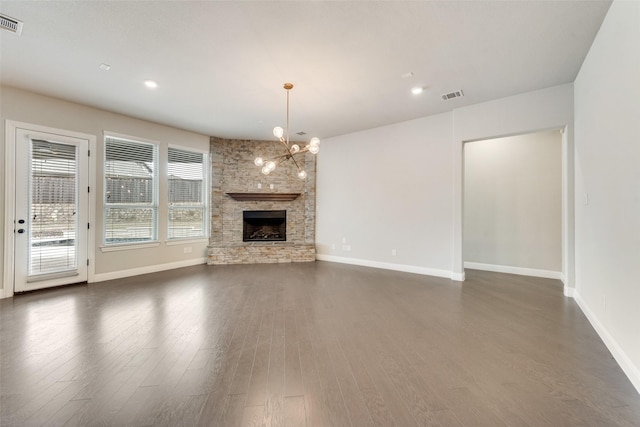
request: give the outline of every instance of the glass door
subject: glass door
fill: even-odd
[[[88,140],[18,129],[16,141],[16,205],[15,228],[15,277],[14,290],[18,292],[87,281],[88,193]]]

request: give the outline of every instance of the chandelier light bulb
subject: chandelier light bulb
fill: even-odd
[[[254,164],[257,166],[262,166],[264,163],[264,161],[262,157],[256,157],[254,161]]]
[[[276,163],[272,161],[268,161],[265,165],[265,166],[268,170],[270,172],[276,169]]]
[[[307,175],[306,171],[302,170],[300,170],[297,175],[300,179],[304,179],[308,176]]]
[[[273,132],[274,136],[275,136],[278,138],[282,138],[284,134],[284,130],[282,127],[276,126],[278,127],[274,127]]]
[[[309,143],[310,146],[317,146],[321,143],[320,142],[319,138],[315,137],[312,137]]]
[[[317,154],[319,151],[319,146],[317,145],[311,145],[310,143],[309,148],[309,152],[311,152],[313,154]]]
[[[297,144],[293,144],[290,148],[290,152],[293,154],[297,153],[300,149],[300,148]]]
[[[269,175],[270,171],[268,167],[266,165],[262,167],[261,172],[265,175]]]

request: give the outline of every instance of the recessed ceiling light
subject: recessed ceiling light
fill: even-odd
[[[424,89],[422,88],[424,87],[415,87],[411,89],[411,92],[415,95],[422,93]]]
[[[154,89],[158,87],[158,83],[152,80],[145,80],[145,82],[144,83],[147,88]]]
[[[105,63],[101,63],[99,66],[99,69],[105,71],[106,71],[110,70],[111,66],[110,65]]]

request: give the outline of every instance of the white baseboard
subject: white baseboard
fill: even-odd
[[[450,271],[444,270],[427,268],[401,264],[387,263],[375,261],[351,258],[339,257],[330,255],[316,254],[316,260],[348,264],[383,269],[431,276],[447,278],[454,280],[464,280],[464,272],[462,275],[463,279],[453,278],[454,274]]]
[[[636,366],[634,363],[626,354],[606,328],[599,320],[595,314],[581,297],[578,291],[574,290],[573,295],[576,302],[617,362],[640,395],[640,367]]]
[[[570,287],[566,285],[564,285],[563,290],[564,296],[567,297],[574,298],[575,296],[575,288]]]
[[[168,270],[207,263],[207,258],[197,258],[188,260],[176,262],[143,267],[132,269],[122,270],[106,273],[101,273],[95,274],[92,282],[98,282],[122,278]]]
[[[509,266],[497,265],[472,262],[464,262],[464,267],[471,269],[496,272],[520,275],[555,279],[562,280],[563,277],[562,272],[546,270],[526,268]]]
[[[464,272],[460,273],[457,273],[451,272],[451,280],[458,281],[462,282],[465,281],[466,277]]]

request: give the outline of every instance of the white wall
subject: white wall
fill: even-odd
[[[464,259],[466,268],[486,269],[559,278],[562,267],[562,200],[561,174],[562,170],[561,153],[562,136],[559,130],[555,130],[466,143],[464,147]]]
[[[575,82],[576,188],[576,298],[616,358],[640,392],[640,155],[640,2],[616,1],[612,4]]]
[[[447,113],[324,140],[318,160],[317,193],[317,229],[316,240],[319,259],[323,259],[428,274],[461,280],[465,277],[462,265],[462,151],[463,142],[567,127],[563,144],[572,144],[573,100],[572,84],[568,84],[471,106]],[[566,233],[571,233],[573,228],[563,227]],[[563,197],[572,197],[568,189]],[[392,255],[391,249],[397,249],[397,255]],[[569,167],[563,174],[573,170]]]
[[[5,158],[5,121],[9,120],[94,135],[98,141],[96,153],[91,157],[96,167],[97,181],[96,196],[97,202],[94,232],[97,247],[94,256],[95,280],[101,280],[157,270],[171,266],[186,265],[205,261],[207,240],[187,245],[192,247],[192,253],[184,254],[183,245],[165,245],[166,232],[161,222],[159,231],[160,247],[103,253],[99,247],[102,241],[102,193],[103,131],[109,131],[155,141],[160,144],[160,149],[166,151],[168,144],[172,144],[207,151],[209,150],[209,137],[93,108],[40,95],[10,87],[2,86],[0,90],[0,132],[2,139],[0,146],[0,157],[3,166],[0,175],[0,223],[5,224],[4,170],[7,164]],[[1,265],[5,254],[0,253],[0,277],[4,277],[5,266]],[[4,295],[10,294],[11,284],[3,283]],[[160,193],[166,190],[161,184]]]
[[[386,266],[390,268],[448,277],[451,270],[452,185],[451,128],[451,114],[442,114],[324,140],[318,157],[316,246],[319,258],[368,265]],[[396,256],[392,255],[392,249],[396,250]]]
[[[562,277],[565,284],[565,292],[573,286],[573,204],[568,202],[573,200],[573,84],[567,84],[474,105],[455,110],[454,127],[454,202],[455,206],[453,267],[455,275],[463,273],[463,262],[462,243],[463,239],[462,214],[463,185],[462,180],[462,149],[465,142],[494,138],[553,129],[564,129],[562,148],[562,191],[563,195],[562,218],[562,228],[563,256]]]

